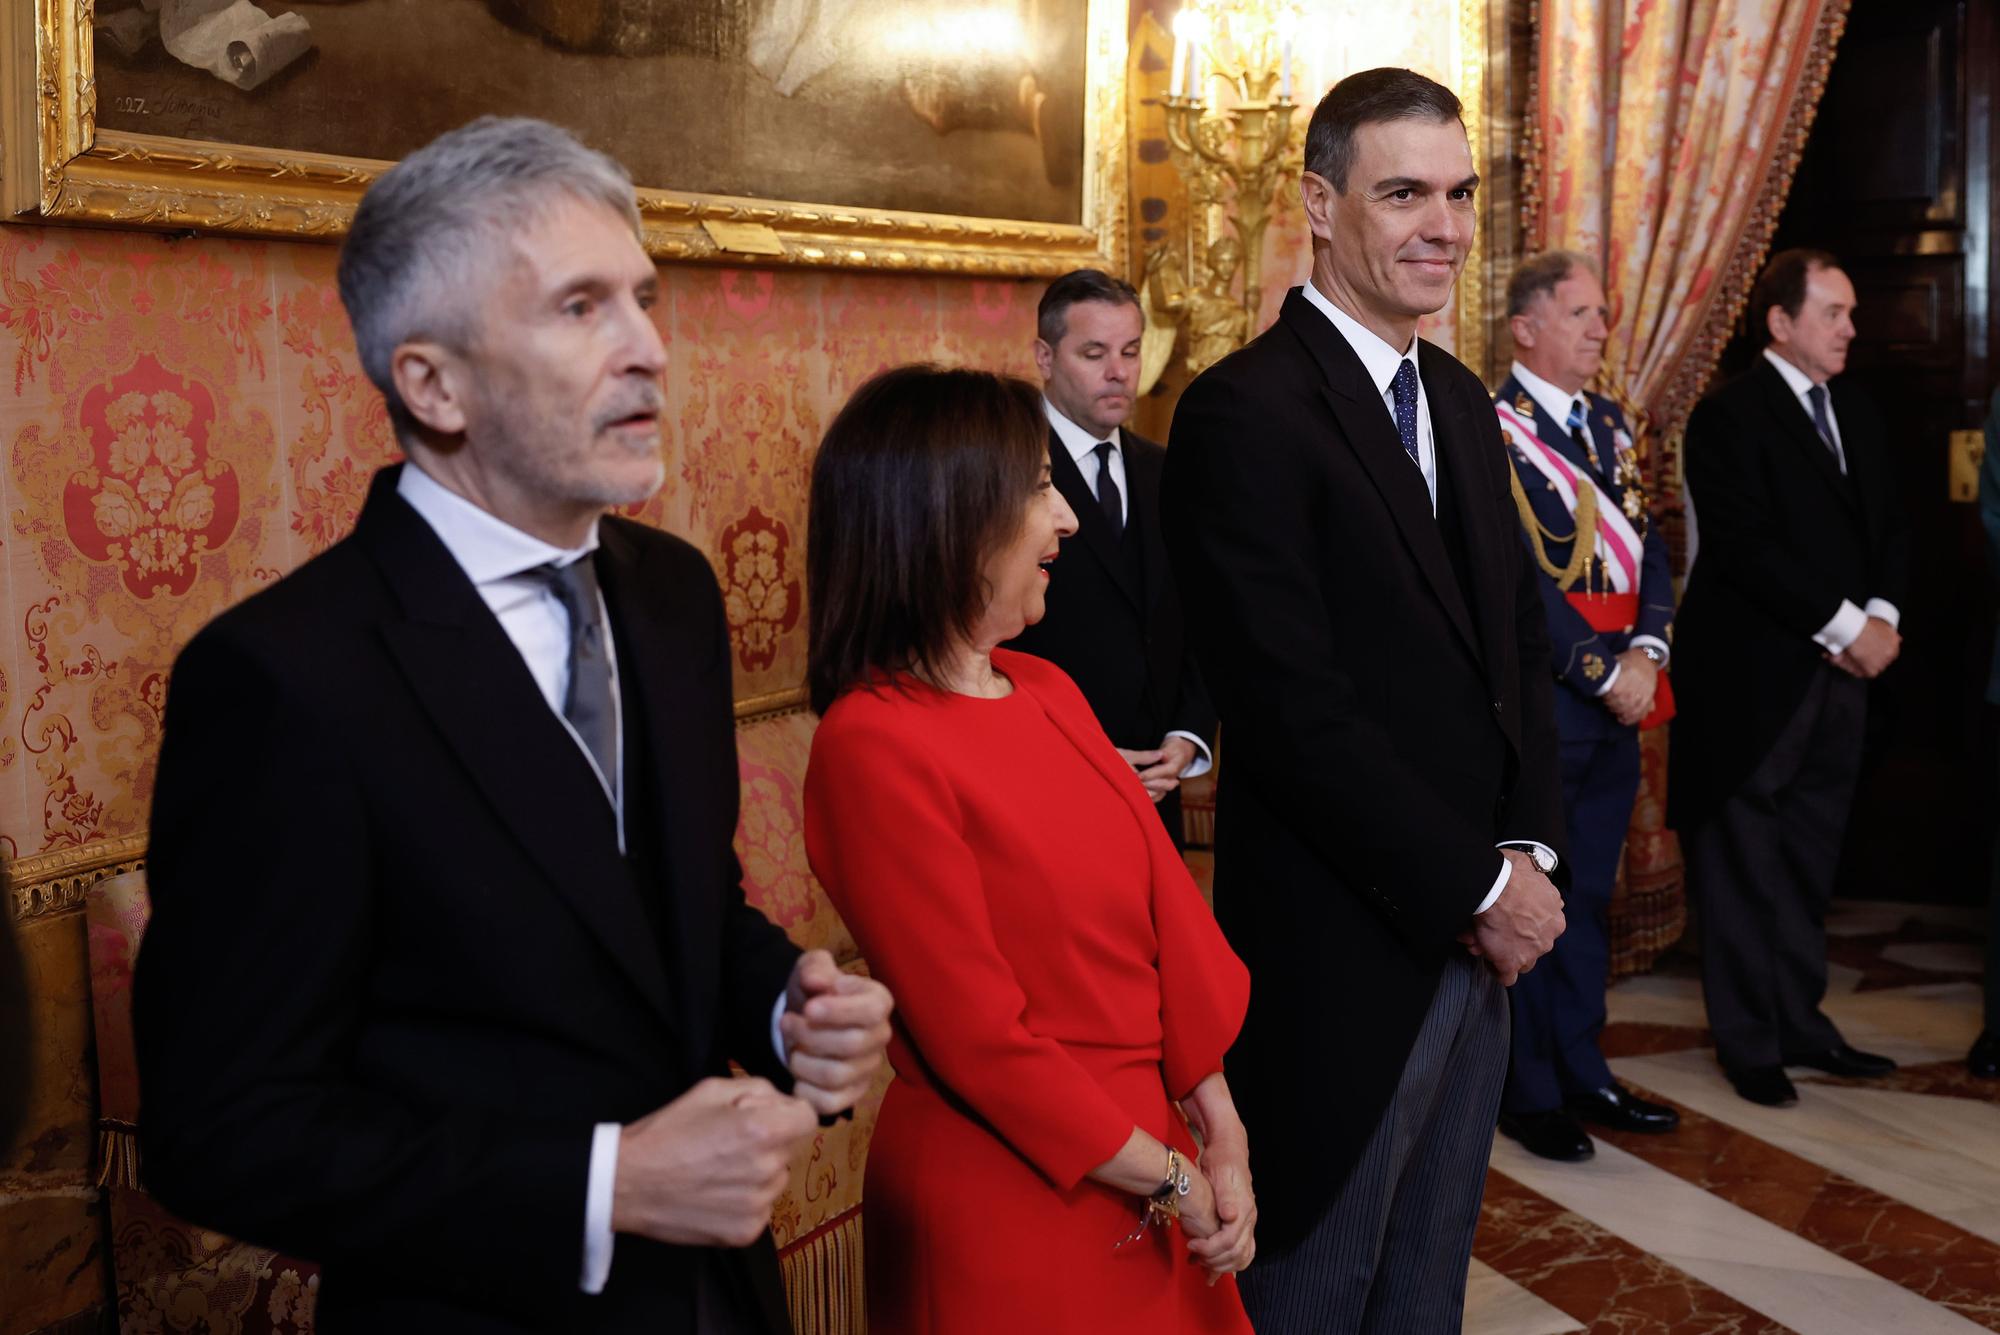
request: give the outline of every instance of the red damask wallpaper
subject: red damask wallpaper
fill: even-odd
[[[332,246],[160,237],[142,233],[0,226],[0,377],[11,372],[13,395],[0,401],[0,618],[14,630],[0,645],[0,855],[13,858],[97,845],[144,832],[169,671],[177,650],[208,618],[337,541],[353,523],[371,472],[397,455],[380,398],[362,375],[333,282]],[[1039,284],[933,276],[666,267],[658,319],[668,345],[668,485],[635,513],[706,549],[727,595],[739,698],[786,691],[804,676],[803,531],[811,450],[846,395],[877,369],[922,358],[1033,374],[1030,343]],[[37,1038],[27,1133],[0,1161],[0,1335],[34,1330],[101,1300],[104,1230],[95,1213],[88,979],[81,915],[68,912],[17,922]],[[783,801],[753,804],[745,851],[778,913],[799,936],[838,946],[838,932],[798,874],[796,813]],[[782,1212],[787,1240],[817,1226],[831,1209],[841,1163],[856,1171],[865,1134],[818,1146]],[[753,747],[752,796],[788,778]]]
[[[4,450],[1,613],[15,630],[0,667],[0,853],[27,855],[140,831],[144,822],[167,670],[178,647],[209,617],[337,540],[350,526],[371,472],[396,454],[380,398],[362,375],[333,285],[333,248],[10,226],[0,233],[0,351],[12,364],[14,395],[0,411]],[[899,361],[937,359],[1029,373],[1035,285],[933,277],[682,267],[663,270],[670,462],[667,487],[634,514],[683,534],[707,549],[725,589],[736,645],[739,695],[764,695],[799,683],[803,649],[802,531],[810,454],[826,422],[861,379]]]

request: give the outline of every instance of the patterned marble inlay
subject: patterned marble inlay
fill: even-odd
[[[1789,1329],[1604,1229],[1497,1172],[1489,1171],[1474,1256],[1512,1281],[1596,1331],[1615,1331],[1623,1335],[1667,1335],[1688,1330],[1733,1335],[1785,1332]]]
[[[1683,1106],[1681,1129],[1667,1136],[1598,1132],[1602,1139],[1647,1162],[1992,1330],[2000,1331],[2000,1245],[1876,1192],[1846,1177]]]

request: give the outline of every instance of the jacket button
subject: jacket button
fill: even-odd
[[[1496,714],[1500,714],[1504,712],[1503,706],[1503,702],[1499,700],[1495,700],[1491,702],[1493,710]]]

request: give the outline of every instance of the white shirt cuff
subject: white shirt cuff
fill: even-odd
[[[600,1295],[607,1283],[613,1255],[612,1207],[621,1129],[619,1123],[598,1123],[594,1130],[588,1168],[584,1243],[581,1288],[585,1294]]]
[[[1660,658],[1656,666],[1665,669],[1671,656],[1671,647],[1655,636],[1634,636],[1628,646],[1632,648],[1643,649],[1649,646],[1658,651]]]
[[[1474,911],[1474,916],[1479,916],[1488,910],[1498,899],[1504,890],[1511,876],[1512,863],[1503,857],[1500,871],[1490,890]]]
[[[1830,653],[1841,654],[1858,639],[1865,627],[1868,614],[1849,600],[1843,599],[1839,608],[1831,619],[1813,636],[1814,640]]]
[[[1610,672],[1598,688],[1595,694],[1599,698],[1606,696],[1612,689],[1622,670],[1622,664],[1614,662]]]
[[[1883,620],[1893,629],[1899,629],[1900,612],[1896,605],[1880,598],[1870,598],[1864,606],[1866,616]]]
[[[781,991],[776,1000],[771,1014],[770,1027],[770,1036],[772,1048],[781,1066],[788,1064],[788,1053],[779,1022],[786,1009],[788,998],[787,992]]]
[[[1178,737],[1188,740],[1196,749],[1196,756],[1180,773],[1178,778],[1186,779],[1200,776],[1208,772],[1213,766],[1212,754],[1207,744],[1199,737],[1189,732],[1176,730],[1165,735],[1169,739]]]
[[[1503,857],[1501,870],[1487,895],[1474,911],[1474,917],[1483,914],[1496,902],[1510,880],[1512,863]],[[1552,872],[1559,863],[1559,859],[1551,847],[1538,841],[1526,840],[1517,840],[1499,844],[1495,848],[1533,849],[1544,855]]]

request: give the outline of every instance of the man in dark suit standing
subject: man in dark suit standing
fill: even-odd
[[[1110,739],[1138,772],[1177,847],[1182,840],[1178,783],[1211,769],[1214,713],[1189,652],[1160,522],[1159,491],[1166,450],[1120,426],[1133,407],[1139,373],[1143,316],[1136,291],[1127,283],[1087,268],[1054,279],[1040,301],[1034,353],[1045,384],[1052,480],[1078,517],[1079,535],[1064,550],[1048,590],[1045,615],[1008,646],[1052,660],[1075,680]]]
[[[1260,1333],[1456,1329],[1508,1049],[1506,987],[1550,948],[1564,921],[1552,872],[1562,832],[1547,637],[1535,576],[1519,539],[1497,419],[1478,377],[1417,334],[1418,318],[1445,305],[1473,237],[1475,172],[1455,95],[1409,70],[1378,69],[1349,76],[1320,101],[1307,134],[1302,195],[1314,242],[1310,283],[1289,294],[1273,327],[1204,373],[1184,392],[1173,426],[1163,498],[1167,540],[1200,659],[1231,743],[1217,818],[1216,913],[1253,977],[1250,1011],[1227,1068],[1252,1139],[1262,1245],[1240,1288]]]
[[[1854,332],[1855,289],[1831,254],[1793,249],[1774,256],[1752,290],[1750,321],[1769,341],[1755,367],[1704,398],[1690,417],[1683,447],[1698,546],[1679,621],[1670,813],[1687,850],[1689,891],[1699,916],[1705,1001],[1719,1061],[1743,1098],[1774,1107],[1797,1100],[1783,1066],[1803,1065],[1845,1076],[1887,1075],[1894,1061],[1850,1047],[1819,1008],[1827,985],[1824,920],[1861,759],[1868,683],[1898,656],[1908,549],[1883,422],[1872,403],[1840,376]]]
[[[154,908],[134,984],[146,1171],[163,1201],[192,1220],[322,1263],[321,1332],[789,1332],[767,1224],[792,1149],[863,1091],[886,1043],[887,992],[805,954],[744,902],[731,842],[737,811],[728,635],[715,579],[693,546],[605,512],[659,487],[662,344],[649,314],[657,285],[624,169],[549,124],[487,118],[432,142],[376,181],[357,212],[338,275],[364,368],[383,393],[408,462],[378,474],[352,536],[202,630],[175,665],[159,770],[149,867]],[[726,1078],[733,1057],[755,1077]]]
[[[1633,1094],[1613,1078],[1597,1043],[1606,1019],[1609,906],[1640,780],[1639,728],[1664,724],[1667,708],[1655,706],[1673,633],[1674,593],[1667,543],[1651,524],[1633,442],[1618,404],[1584,388],[1598,373],[1608,332],[1608,310],[1601,282],[1588,258],[1555,250],[1523,261],[1510,280],[1506,299],[1516,358],[1494,401],[1513,461],[1522,535],[1536,567],[1549,630],[1571,883],[1565,901],[1567,931],[1547,960],[1513,989],[1511,1056],[1499,1128],[1541,1157],[1567,1162],[1591,1158],[1595,1147],[1579,1121],[1645,1133],[1670,1132],[1679,1122],[1675,1110]]]

